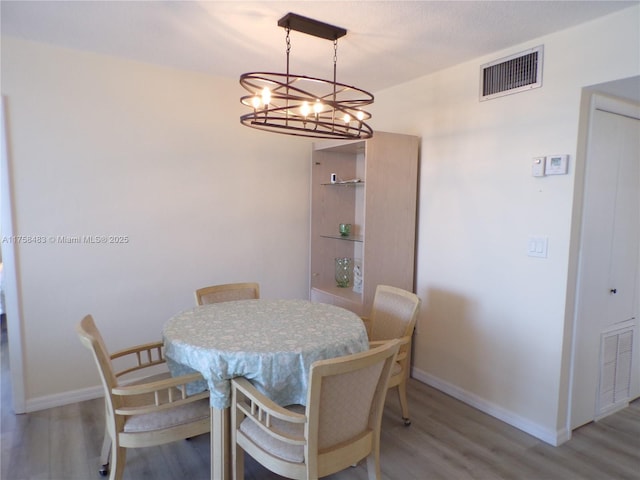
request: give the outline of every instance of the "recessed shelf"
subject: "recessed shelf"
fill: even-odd
[[[354,292],[351,285],[348,287],[339,287],[334,284],[325,284],[321,285],[317,285],[312,287],[316,291],[324,293],[326,295],[330,295],[338,298],[342,298],[349,301],[359,303],[362,301],[361,295],[363,294]]]
[[[320,236],[324,238],[330,238],[340,240],[356,242],[363,242],[363,236],[359,235],[356,235],[342,236],[339,234],[321,234]]]
[[[363,181],[356,182],[352,181],[346,181],[346,182],[326,183],[321,183],[321,185],[326,186],[353,186],[364,185],[365,182]]]
[[[352,142],[332,141],[314,143],[312,158],[311,196],[310,297],[313,301],[335,304],[361,315],[369,315],[377,285],[386,283],[408,290],[413,290],[414,267],[418,156],[420,141],[419,137],[376,131],[373,139]],[[359,259],[361,263],[362,293],[353,292],[352,287],[340,288],[335,285],[335,258],[342,257]],[[340,236],[339,224],[352,224],[350,236]],[[339,181],[329,183],[332,178]]]

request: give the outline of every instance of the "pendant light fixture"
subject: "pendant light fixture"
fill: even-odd
[[[362,108],[373,103],[374,98],[372,94],[364,90],[337,82],[336,77],[337,51],[337,40],[348,32],[344,29],[292,13],[288,13],[278,21],[278,25],[286,30],[286,73],[252,72],[241,75],[240,83],[250,94],[241,97],[241,103],[252,111],[240,117],[241,123],[247,126],[277,133],[318,138],[345,139],[364,139],[372,137],[373,131],[366,121],[372,116]],[[289,61],[291,47],[290,36],[291,29],[300,32],[333,41],[333,81],[301,75],[290,74]]]

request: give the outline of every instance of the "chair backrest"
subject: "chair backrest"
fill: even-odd
[[[416,322],[417,316],[421,301],[419,297],[413,293],[400,288],[384,285],[378,285],[375,294],[370,319],[371,329],[370,336],[370,340],[374,341],[387,340],[404,337],[412,335]]]
[[[236,300],[255,299],[260,298],[259,289],[259,283],[249,282],[247,283],[238,283],[215,285],[201,288],[195,291],[195,296],[197,305],[202,305]]]
[[[103,339],[91,315],[86,315],[76,327],[77,333],[83,345],[92,352],[102,379],[103,386],[109,389],[117,386],[117,380],[111,364],[111,360]]]
[[[118,382],[113,367],[110,356],[107,350],[103,339],[91,315],[86,315],[76,327],[77,333],[83,345],[91,351],[97,366],[105,393],[105,400],[109,419],[113,420],[112,412],[121,406],[118,397],[112,395],[112,389],[118,386]]]
[[[320,477],[347,467],[360,459],[362,445],[355,447],[353,455],[348,453],[349,445],[365,439],[364,443],[377,445],[388,383],[393,364],[399,349],[399,341],[393,340],[379,347],[360,353],[313,363],[311,367],[306,413],[308,420],[305,427],[305,435],[307,439],[305,455],[309,472],[317,472]],[[327,458],[317,461],[324,451],[331,451]],[[338,449],[343,451],[338,454],[331,448],[343,444]]]

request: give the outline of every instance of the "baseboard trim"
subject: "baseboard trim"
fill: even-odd
[[[105,396],[104,395],[104,389],[100,386],[96,386],[83,389],[44,396],[26,400],[26,413],[38,411],[93,399]]]
[[[443,380],[433,375],[416,368],[412,368],[411,373],[413,378],[437,389],[469,405],[551,445],[558,446],[571,438],[571,432],[565,428],[557,431],[550,430],[461,388]],[[26,412],[28,413],[66,405],[78,402],[95,399],[104,396],[104,390],[100,385],[83,389],[34,398],[26,401]]]
[[[459,387],[443,380],[433,375],[420,370],[416,368],[412,368],[411,373],[413,378],[437,389],[469,405],[549,444],[553,446],[558,446],[571,438],[571,434],[566,428],[561,430],[556,431],[550,430],[517,414],[478,396]]]
[[[102,386],[95,386],[82,389],[43,396],[27,400],[25,413],[28,413],[66,405],[79,402],[90,400],[97,398],[104,397],[104,390]],[[120,377],[119,384],[121,386],[142,381],[147,377],[138,375],[124,380]],[[166,366],[157,366],[148,368],[150,374],[154,374],[166,371]]]

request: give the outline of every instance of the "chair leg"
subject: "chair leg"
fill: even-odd
[[[232,449],[232,480],[244,480],[244,451],[237,443],[233,442]]]
[[[109,467],[111,452],[111,448],[112,442],[108,432],[105,432],[102,449],[101,451],[100,464],[101,466],[99,470],[100,475],[104,476],[108,475],[109,471]]]
[[[109,480],[122,480],[126,458],[126,448],[122,447],[118,445],[112,448],[111,455],[111,468]]]
[[[411,423],[409,416],[409,411],[407,398],[406,391],[406,380],[401,381],[397,386],[398,390],[398,393],[402,411],[402,416],[405,426],[409,426]]]
[[[366,458],[368,480],[380,480],[381,476],[381,471],[380,467],[379,454],[376,454],[376,452],[371,452]]]

